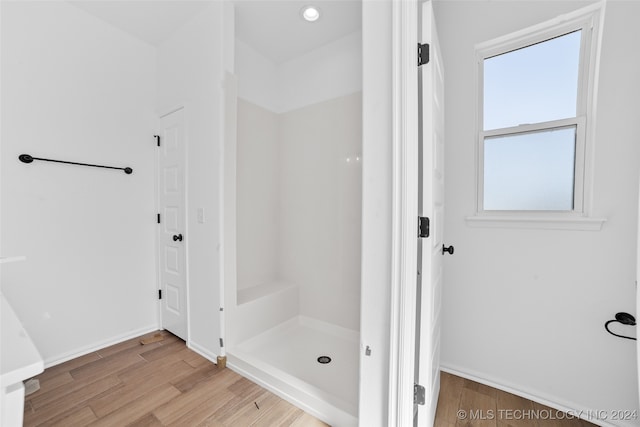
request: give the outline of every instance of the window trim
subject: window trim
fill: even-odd
[[[476,87],[477,107],[475,132],[477,137],[476,148],[476,207],[474,215],[467,218],[467,223],[476,226],[498,226],[517,227],[587,229],[599,229],[606,220],[591,218],[593,158],[596,88],[601,38],[600,29],[604,12],[604,2],[599,2],[528,28],[476,45]],[[580,59],[576,111],[576,116],[571,118],[484,131],[483,109],[484,105],[483,92],[484,84],[483,67],[485,59],[540,43],[575,31],[581,31]],[[486,137],[523,133],[567,126],[576,126],[576,158],[574,166],[574,192],[573,211],[560,211],[528,210],[524,211],[508,210],[484,210],[484,141]],[[584,222],[584,228],[580,224]]]

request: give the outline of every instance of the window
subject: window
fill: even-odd
[[[583,9],[541,25],[477,46],[478,67],[478,175],[477,216],[545,218],[586,217],[589,188],[588,154],[595,72],[597,19],[600,5]]]

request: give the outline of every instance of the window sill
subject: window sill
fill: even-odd
[[[600,231],[607,218],[579,217],[562,217],[546,216],[542,217],[526,216],[477,215],[464,218],[467,224],[472,227],[493,228],[520,228],[533,229],[564,230]]]

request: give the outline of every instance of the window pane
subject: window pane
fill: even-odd
[[[576,116],[581,30],[540,43],[496,56],[484,60],[484,130],[495,129],[567,118]]]
[[[484,210],[554,210],[569,211],[573,209],[576,126],[528,133],[486,138],[484,142]]]

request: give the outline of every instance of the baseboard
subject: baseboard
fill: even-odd
[[[605,420],[597,419],[592,415],[597,414],[597,410],[569,402],[564,401],[553,396],[544,397],[524,390],[514,385],[508,385],[495,379],[490,378],[483,374],[478,372],[449,365],[441,365],[440,369],[445,372],[483,384],[530,400],[552,408],[575,416],[597,425],[604,427],[618,427],[625,424],[614,424]]]
[[[136,337],[152,332],[157,331],[160,327],[156,324],[154,324],[118,335],[81,348],[73,350],[64,354],[48,358],[44,362],[45,369],[65,362],[105,348]]]
[[[190,342],[187,342],[187,347],[201,356],[212,362],[217,364],[217,359],[218,355],[215,353],[211,352],[207,349],[200,345],[192,341],[188,341]]]

